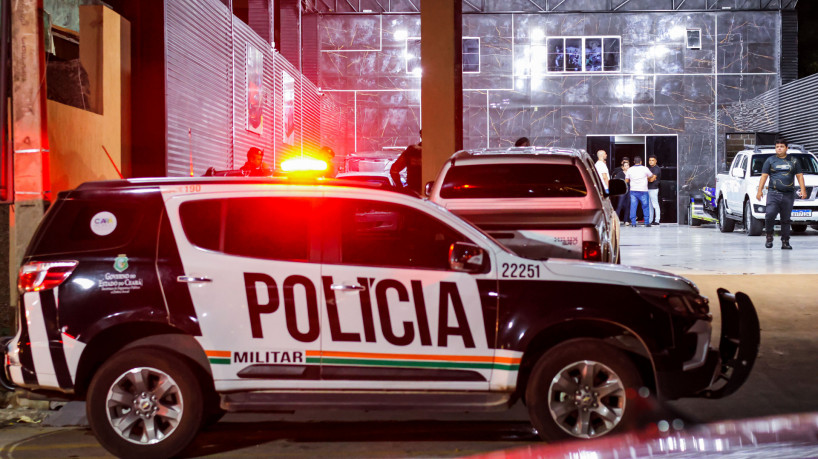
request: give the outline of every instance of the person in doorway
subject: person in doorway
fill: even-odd
[[[769,177],[770,182],[767,193],[766,202],[765,229],[766,235],[765,248],[773,248],[773,231],[776,217],[780,214],[782,250],[791,250],[793,246],[789,244],[791,229],[791,215],[795,198],[795,181],[796,177],[800,186],[800,198],[807,198],[806,189],[800,162],[795,158],[787,155],[788,144],[786,140],[780,138],[775,141],[775,155],[767,159],[762,167],[762,172],[757,193],[757,200],[762,200],[764,186]]]
[[[605,189],[605,193],[608,193],[609,186],[610,174],[606,163],[607,159],[607,153],[603,150],[599,150],[597,153],[597,157],[598,159],[595,165],[596,170],[600,177],[603,183]]]
[[[626,190],[626,193],[618,197],[616,211],[620,221],[624,222],[624,226],[630,226],[629,216],[630,210],[630,197],[629,190]],[[619,179],[624,181],[626,178],[626,174],[629,168],[630,161],[628,157],[623,157],[621,161],[620,167],[615,168],[613,172],[613,178]]]
[[[661,175],[661,169],[657,163],[657,158],[652,154],[648,159],[648,168],[653,175],[649,180],[648,187],[648,192],[650,204],[650,216],[647,221],[658,226],[660,225],[661,210],[660,209],[659,194]]]
[[[408,146],[397,158],[390,168],[390,175],[396,187],[410,190],[420,194],[422,193],[422,170],[421,166],[422,154],[422,129],[418,132],[421,137],[421,141],[414,145]],[[400,173],[406,168],[406,183],[405,188],[402,184]]]
[[[526,137],[522,137],[518,139],[517,139],[514,145],[516,147],[529,147],[530,145],[530,140]]]
[[[650,227],[650,219],[648,188],[649,179],[653,177],[653,173],[646,167],[642,165],[642,157],[636,156],[633,161],[635,165],[627,170],[626,175],[626,181],[630,187],[630,221],[632,226],[636,227],[637,211],[637,205],[641,205],[642,210],[645,221],[645,227]]]
[[[264,151],[256,147],[251,147],[247,153],[247,160],[240,170],[244,176],[268,176],[272,175],[272,170],[263,161]]]

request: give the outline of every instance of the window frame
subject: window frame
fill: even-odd
[[[685,37],[685,44],[687,49],[699,50],[702,49],[702,33],[701,28],[686,28]],[[694,46],[690,44],[689,35],[690,32],[695,32],[698,34],[698,38],[699,42],[698,46]]]
[[[465,36],[461,38],[461,72],[464,74],[480,74],[482,67],[482,61],[481,57],[482,45],[481,37]],[[478,60],[476,71],[467,71],[463,70],[463,61],[462,56],[465,54],[463,50],[463,41],[468,39],[477,40],[477,53],[476,53]],[[420,43],[422,37],[406,37],[404,44],[404,70],[406,74],[419,77],[420,73],[414,72],[414,68],[410,70],[409,65],[410,61],[408,57],[409,51],[409,46],[411,41],[416,41]],[[420,62],[420,55],[416,57]],[[467,53],[473,56],[474,53]]]
[[[622,63],[621,59],[622,51],[622,37],[611,35],[591,35],[589,36],[551,36],[544,39],[545,46],[543,46],[546,56],[546,61],[544,67],[544,73],[549,74],[570,74],[587,73],[591,74],[612,73],[622,73]],[[569,39],[581,39],[581,60],[582,66],[581,70],[566,70],[567,63],[565,42]],[[586,41],[590,39],[599,39],[601,43],[601,70],[587,70],[586,61],[587,61],[586,48]],[[550,40],[559,40],[562,39],[562,53],[563,57],[562,70],[550,70],[548,57],[549,43]],[[619,56],[617,70],[606,70],[604,61],[606,52],[605,47],[605,39],[618,39],[618,45],[616,54]]]

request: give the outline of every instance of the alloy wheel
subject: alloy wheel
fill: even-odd
[[[607,366],[595,361],[584,360],[570,364],[557,373],[549,386],[549,409],[552,417],[558,426],[572,436],[580,438],[594,438],[605,434],[615,428],[622,419],[625,411],[625,386],[617,374]]]
[[[178,384],[166,373],[158,369],[147,367],[138,367],[130,370],[121,375],[109,389],[106,400],[108,419],[115,432],[124,439],[130,442],[142,445],[155,444],[172,434],[179,424],[184,408],[184,402]]]

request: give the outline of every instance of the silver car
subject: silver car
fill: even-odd
[[[426,191],[430,199],[481,228],[520,256],[533,259],[567,258],[620,263],[619,220],[608,198],[609,194],[621,194],[625,192],[625,183],[620,180],[610,180],[608,193],[595,170],[593,160],[584,150],[568,148],[538,147],[466,150],[455,153],[443,166],[436,180],[427,184]]]

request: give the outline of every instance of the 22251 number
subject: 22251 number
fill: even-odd
[[[540,275],[540,265],[530,264],[502,263],[502,270],[501,277],[508,278],[538,278]]]

